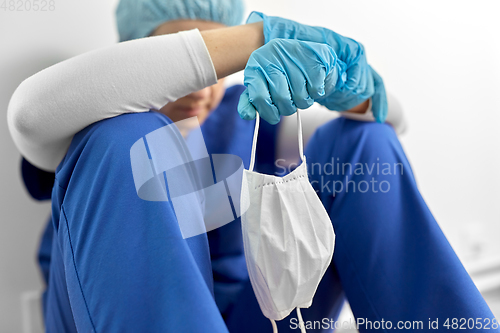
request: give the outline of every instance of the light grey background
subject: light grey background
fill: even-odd
[[[412,165],[421,191],[433,213],[467,268],[473,272],[498,265],[500,222],[500,136],[498,128],[500,124],[500,22],[497,17],[500,10],[500,1],[384,1],[362,0],[341,1],[333,0],[247,0],[247,9],[290,18],[309,24],[326,26],[362,42],[366,47],[369,61],[384,78],[387,89],[397,96],[403,105],[410,126],[409,131],[401,140]],[[4,116],[0,123],[0,207],[1,219],[0,242],[0,332],[23,332],[23,299],[32,299],[33,291],[41,290],[42,286],[35,258],[40,233],[50,210],[50,205],[36,203],[29,198],[20,180],[19,167],[20,157],[10,138],[5,120],[8,101],[16,87],[23,79],[52,64],[72,56],[114,43],[117,39],[113,16],[116,1],[56,1],[52,12],[14,11],[0,9],[0,106]],[[489,287],[500,285],[500,278],[488,276]]]

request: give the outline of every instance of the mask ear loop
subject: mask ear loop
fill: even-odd
[[[256,148],[258,134],[260,121],[260,117],[258,111],[256,114],[255,124],[250,162],[249,171],[253,171],[254,169]],[[304,164],[305,161],[305,156],[303,150],[303,142],[302,125],[299,110],[298,108],[296,112],[297,113],[298,131],[298,136],[299,154],[301,159]],[[300,310],[297,306],[297,314],[299,321],[299,325],[301,329],[301,333],[306,333],[305,326],[301,314]],[[273,329],[273,333],[278,333],[277,325],[274,319],[270,319]]]
[[[301,330],[301,333],[307,333],[305,327],[301,313],[300,308],[296,307],[297,315],[299,322],[299,326]]]
[[[278,333],[277,325],[276,324],[275,320],[271,319],[270,320],[272,324],[273,329],[273,333]]]
[[[249,171],[253,171],[255,162],[255,158],[256,148],[258,133],[259,129],[260,117],[258,112],[256,112],[255,126],[253,139],[250,164],[249,169]]]
[[[303,149],[303,140],[302,125],[299,110],[298,108],[296,113],[297,115],[298,132],[298,136],[299,154],[302,161],[303,162],[305,162],[305,157]]]
[[[260,121],[260,117],[258,111],[256,114],[254,134],[253,139],[249,171],[254,171],[255,157],[257,140],[259,128]],[[303,140],[302,125],[300,116],[299,109],[298,108],[296,112],[297,116],[298,128],[298,137],[299,153],[301,161],[304,162],[305,160],[305,156],[303,150]]]

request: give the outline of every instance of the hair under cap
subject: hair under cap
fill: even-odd
[[[142,38],[150,35],[160,24],[171,20],[188,19],[209,21],[221,23],[228,26],[238,25],[242,22],[244,11],[244,5],[243,0],[120,0],[116,10],[116,19],[120,42],[133,39]]]

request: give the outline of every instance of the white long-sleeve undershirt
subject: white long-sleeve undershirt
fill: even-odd
[[[23,156],[34,165],[44,170],[54,171],[63,158],[75,133],[97,121],[125,113],[146,112],[152,109],[158,110],[166,104],[195,91],[200,90],[217,82],[217,77],[211,59],[200,32],[196,29],[178,33],[144,38],[116,44],[71,58],[45,69],[23,81],[14,92],[9,103],[7,115],[10,133],[17,147]]]
[[[371,108],[371,99],[369,106],[366,112],[361,114],[346,112],[335,112],[327,109],[327,108],[316,103],[308,109],[302,111],[301,115],[304,145],[305,146],[318,127],[338,117],[343,117],[358,121],[371,122],[375,121]],[[283,117],[278,130],[276,157],[276,165],[288,168],[291,163],[297,164],[300,159],[297,143],[297,124],[296,117]],[[404,134],[407,129],[407,125],[402,106],[395,96],[387,91],[388,111],[386,122],[390,124],[398,135]]]
[[[13,94],[8,107],[8,123],[12,138],[22,155],[35,166],[48,171],[54,171],[63,158],[75,134],[94,122],[126,113],[146,112],[151,109],[158,110],[168,103],[193,92],[216,83],[217,77],[210,56],[199,31],[195,30],[139,39],[116,44],[71,58],[41,71],[23,81]],[[314,117],[308,117],[305,113],[304,124],[305,141],[320,124],[337,116],[336,112],[314,108]],[[290,131],[290,121],[284,121],[280,129],[277,151],[279,158],[292,161],[295,156],[295,149],[290,149],[288,142],[287,135],[292,132],[296,134],[296,130]],[[402,110],[398,103],[390,102],[388,120],[396,129],[398,133],[404,131],[405,124]],[[374,121],[370,110],[364,115],[344,115],[361,121]]]

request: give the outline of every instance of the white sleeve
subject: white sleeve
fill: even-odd
[[[332,111],[321,105],[315,103],[309,109],[303,110],[301,114],[304,146],[306,146],[310,138],[317,128],[331,120],[340,116],[358,121],[375,122],[371,108],[372,104],[370,98],[370,103],[366,112],[362,114],[358,114],[347,112],[342,112]],[[289,168],[290,163],[297,163],[299,159],[297,144],[297,124],[296,117],[282,117],[278,130],[276,154],[276,164],[278,168]],[[402,134],[406,131],[407,126],[402,107],[398,100],[391,94],[387,92],[388,106],[388,113],[386,121],[392,125],[398,135]]]
[[[146,112],[151,109],[158,110],[166,104],[195,91],[200,90],[217,82],[217,77],[211,59],[200,32],[196,29],[175,34],[149,37],[116,44],[71,58],[45,69],[23,81],[14,92],[9,103],[7,115],[10,133],[18,149],[25,158],[39,168],[53,172],[63,158],[72,139],[73,135],[94,122],[126,113]]]

